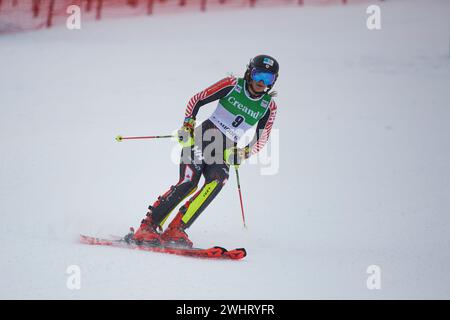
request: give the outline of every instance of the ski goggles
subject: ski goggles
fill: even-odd
[[[257,69],[253,69],[251,72],[251,79],[257,82],[262,81],[267,86],[273,85],[273,84],[275,81],[276,75],[272,73],[264,71],[259,70]]]

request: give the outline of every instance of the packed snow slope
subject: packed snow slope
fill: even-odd
[[[123,299],[333,299],[450,298],[449,264],[450,260],[450,153],[449,149],[450,125],[450,1],[436,1],[396,1],[376,2],[381,8],[381,30],[371,31],[366,28],[366,5],[265,8],[122,19],[83,24],[81,30],[70,31],[64,27],[0,37],[0,251],[0,298]],[[126,234],[129,226],[138,226],[149,205],[172,184],[178,182],[177,143],[169,140],[115,142],[115,134],[136,135],[169,134],[181,125],[188,98],[229,73],[242,75],[249,58],[261,53],[273,54],[280,62],[280,77],[276,84],[278,109],[271,150],[279,149],[279,157],[271,155],[272,169],[265,163],[241,165],[240,173],[248,230],[243,229],[234,171],[222,192],[188,231],[197,246],[247,247],[248,257],[243,261],[210,261],[152,253],[78,244],[78,233],[101,236]],[[81,289],[69,291],[67,267],[77,264],[81,271]],[[380,266],[380,290],[367,289],[368,266]],[[202,107],[198,119],[206,119],[215,107],[213,103]]]

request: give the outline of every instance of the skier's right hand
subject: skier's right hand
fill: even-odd
[[[194,138],[195,120],[194,118],[186,117],[184,121],[183,126],[178,130],[177,134],[178,138],[178,142],[184,147],[189,147],[193,145],[194,145]]]

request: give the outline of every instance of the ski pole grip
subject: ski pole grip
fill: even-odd
[[[115,140],[119,142],[120,142],[124,139],[123,138],[121,135],[117,135],[119,136],[116,136]]]

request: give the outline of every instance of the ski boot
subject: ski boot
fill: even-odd
[[[177,247],[185,247],[192,248],[194,243],[188,238],[188,236],[184,230],[186,227],[182,219],[183,215],[180,211],[169,225],[167,229],[163,232],[161,236],[162,244],[166,246]]]
[[[142,220],[139,228],[136,233],[133,234],[132,238],[136,243],[140,244],[140,243],[152,245],[161,245],[161,236],[157,230],[162,228],[158,225],[154,224],[152,216],[152,211],[153,207],[149,205],[149,211],[146,215],[146,218]]]

